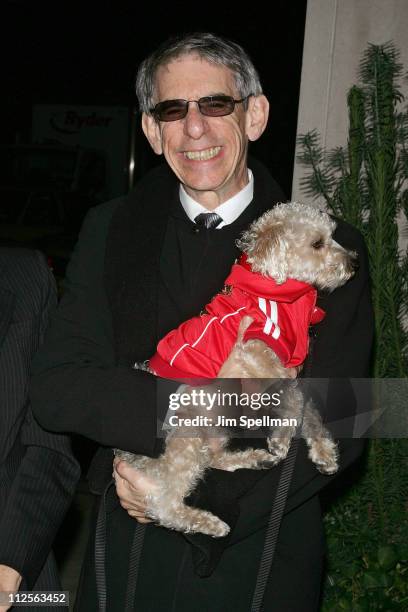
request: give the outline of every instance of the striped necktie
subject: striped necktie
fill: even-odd
[[[223,221],[221,217],[215,212],[209,213],[202,213],[196,216],[194,222],[199,226],[206,229],[214,229]]]

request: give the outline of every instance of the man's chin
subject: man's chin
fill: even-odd
[[[235,191],[231,187],[227,185],[227,180],[224,176],[222,179],[205,177],[199,178],[198,177],[184,176],[181,181],[186,192],[189,195],[194,199],[201,197],[206,193],[211,193],[219,195],[220,202],[224,201],[230,197],[227,193]],[[240,190],[237,188],[236,192]],[[223,196],[227,195],[227,197]]]

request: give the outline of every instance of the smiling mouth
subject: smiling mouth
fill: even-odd
[[[192,160],[205,161],[213,158],[218,155],[222,147],[218,146],[207,149],[199,151],[184,151],[184,155],[187,159]]]

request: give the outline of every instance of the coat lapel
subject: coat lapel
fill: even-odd
[[[160,255],[167,224],[169,207],[174,197],[177,197],[177,182],[171,173],[167,168],[160,168],[149,176],[149,187],[145,190],[143,181],[133,193],[118,208],[113,218],[109,229],[105,261],[105,282],[112,313],[118,363],[126,365],[147,359],[154,353],[158,339],[157,328],[158,290]]]

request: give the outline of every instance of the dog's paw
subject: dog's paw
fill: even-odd
[[[267,440],[269,452],[273,458],[274,457],[276,462],[280,461],[286,458],[289,450],[291,439],[283,439],[271,437]]]
[[[338,451],[337,446],[333,440],[329,438],[320,438],[322,439],[312,441],[309,451],[309,456],[320,472],[324,474],[329,475],[336,473],[339,469],[338,460]]]
[[[230,529],[229,525],[224,522],[220,520],[218,526],[216,526],[212,533],[208,533],[214,537],[224,537],[228,535],[230,531]]]
[[[211,536],[215,538],[223,537],[227,536],[230,531],[229,525],[224,522],[220,519],[212,516],[212,517],[198,523],[192,525],[188,531],[194,533],[200,533]]]
[[[316,466],[319,471],[320,472],[325,475],[331,475],[337,472],[339,468],[337,461],[332,463],[328,464],[329,463],[325,463],[320,465],[316,463]]]
[[[269,469],[275,466],[283,460],[280,457],[272,455],[271,454],[268,458],[263,460],[261,464],[259,464],[258,469]]]

